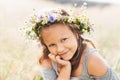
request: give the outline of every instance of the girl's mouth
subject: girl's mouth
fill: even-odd
[[[67,51],[61,54],[59,54],[62,58],[64,56],[70,51]]]

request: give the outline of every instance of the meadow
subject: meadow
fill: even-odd
[[[10,0],[3,0],[5,1],[0,1],[0,80],[33,80],[33,79],[36,75],[40,75],[39,69],[40,69],[38,61],[41,51],[41,49],[40,44],[33,41],[26,41],[19,30],[19,27],[23,26],[25,20],[33,11],[33,9],[44,10],[42,9],[47,9],[55,7],[70,7],[72,6],[68,3],[64,4],[52,2],[45,0],[20,0],[16,1],[14,0],[8,1]],[[88,16],[89,14],[91,20],[94,25],[94,32],[91,33],[91,35],[87,35],[90,39],[94,41],[100,53],[106,60],[115,71],[120,77],[120,36],[119,38],[120,32],[120,10],[120,6],[116,4],[109,4],[111,5],[102,6],[104,5],[100,6],[94,5],[95,6],[88,7]],[[35,80],[38,80],[39,76],[37,76]],[[79,9],[79,7],[76,8]]]

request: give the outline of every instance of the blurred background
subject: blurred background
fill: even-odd
[[[38,61],[41,51],[41,49],[39,43],[26,41],[25,39],[22,35],[19,30],[19,27],[23,26],[25,21],[34,11],[35,10],[40,10],[40,11],[44,10],[48,10],[54,8],[64,8],[64,9],[68,8],[72,8],[74,4],[77,4],[76,9],[80,9],[81,5],[85,2],[87,2],[88,9],[87,10],[88,15],[90,19],[94,25],[94,32],[90,35],[89,36],[90,39],[94,41],[100,53],[106,60],[115,71],[120,77],[120,36],[119,38],[120,32],[120,1],[118,0],[0,0],[0,80],[33,80],[37,74],[38,76],[39,74],[39,65]]]

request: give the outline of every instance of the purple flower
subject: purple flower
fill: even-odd
[[[41,16],[40,15],[39,20],[42,20],[43,18],[43,16]]]
[[[44,13],[41,13],[38,17],[39,22],[40,21],[43,20],[44,16],[45,16]]]
[[[55,22],[56,18],[55,19],[55,14],[49,14],[48,17],[48,21],[53,22]]]
[[[39,21],[43,20],[43,15],[42,15],[38,17]]]

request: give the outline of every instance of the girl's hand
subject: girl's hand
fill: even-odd
[[[57,56],[52,54],[47,55],[49,56],[49,58],[58,64],[60,64],[62,66],[70,65],[70,62],[68,61],[66,61],[60,58],[60,56],[58,54]]]
[[[71,65],[70,61],[66,61],[61,59],[59,55],[55,56],[57,55],[50,54],[48,55],[50,59],[57,63],[59,68],[60,68],[60,72],[59,70],[60,74],[58,75],[58,79],[56,80],[70,80],[71,70]]]

